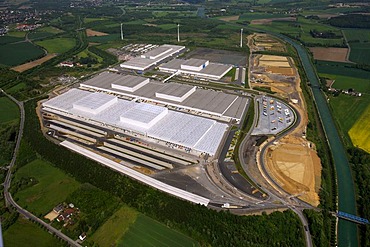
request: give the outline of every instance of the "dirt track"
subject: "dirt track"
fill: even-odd
[[[40,65],[45,62],[51,59],[57,55],[55,54],[49,54],[41,58],[24,64],[16,66],[17,67],[12,67],[12,70],[19,72],[22,72],[37,66]]]
[[[106,33],[97,31],[90,29],[86,29],[86,33],[88,37],[95,36],[105,36],[109,34]]]

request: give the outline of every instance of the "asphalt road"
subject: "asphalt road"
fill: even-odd
[[[16,161],[17,155],[22,137],[23,133],[25,117],[23,102],[20,102],[10,95],[6,93],[0,88],[0,91],[18,105],[20,112],[20,123],[19,130],[14,151],[12,159],[9,166],[8,172],[5,179],[4,184],[4,194],[6,206],[12,205],[19,213],[28,219],[39,223],[43,226],[50,232],[54,234],[65,241],[71,246],[81,246],[77,242],[73,240],[42,220],[38,218],[31,213],[19,206],[13,199],[9,191],[10,185],[11,183],[12,169]]]

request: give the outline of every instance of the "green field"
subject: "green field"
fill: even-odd
[[[325,74],[340,75],[349,77],[360,78],[368,80],[370,77],[370,72],[368,71],[363,70],[351,67],[353,64],[342,63],[323,61],[317,61],[315,63],[317,70],[320,74]]]
[[[124,236],[130,225],[134,223],[137,217],[138,213],[137,211],[127,206],[123,206],[112,215],[93,235],[90,240],[94,241],[96,243],[100,246],[116,246],[119,240]]]
[[[28,32],[18,31],[12,31],[7,33],[9,34],[7,35],[14,37],[22,38],[23,39],[27,33]]]
[[[354,146],[358,147],[364,150],[369,153],[370,153],[370,132],[369,128],[370,124],[370,105],[368,105],[367,109],[363,112],[361,116],[356,122],[353,126],[348,132]]]
[[[71,38],[53,38],[55,39],[50,39],[41,41],[37,41],[36,44],[45,48],[48,52],[49,53],[62,53],[66,52],[74,47],[76,43],[76,40]]]
[[[14,37],[6,35],[5,36],[1,36],[0,39],[0,45],[5,44],[6,44],[22,41],[24,40],[24,38]]]
[[[98,36],[88,37],[88,39],[91,43],[92,42],[104,43],[112,41],[116,41],[120,40],[120,34],[112,34],[103,36]]]
[[[370,104],[370,97],[362,96],[364,97],[356,97],[342,94],[337,97],[330,97],[330,105],[333,110],[334,115],[343,132],[347,133],[361,116]]]
[[[144,215],[140,214],[137,218],[134,224],[130,226],[127,232],[119,242],[118,246],[168,246],[175,247],[198,246],[198,244],[192,239],[178,232],[173,230],[162,224]]]
[[[345,90],[351,88],[358,92],[365,93],[370,93],[370,80],[362,78],[351,77],[347,76],[329,74],[325,74],[319,73],[320,77],[329,78],[333,80],[335,80],[335,82],[332,87],[339,89],[343,89]]]
[[[38,182],[37,184],[17,192],[13,197],[18,199],[19,204],[37,215],[44,215],[50,211],[59,203],[63,202],[67,197],[70,194],[80,186],[78,182],[50,164],[41,160],[34,160],[34,161],[22,167],[15,173],[15,177],[13,183],[20,180],[23,177],[34,177]]]
[[[248,13],[240,15],[239,20],[246,20],[248,21],[260,19],[278,18],[284,17],[288,17],[290,16],[285,14],[281,14],[263,13]]]
[[[108,19],[104,18],[84,18],[84,22],[87,23],[89,23],[97,21],[103,21]]]
[[[21,64],[41,57],[44,53],[44,51],[40,48],[28,42],[23,42],[21,43],[0,45],[0,64],[8,65],[9,66],[13,66]]]
[[[8,98],[6,97],[0,97],[0,124],[2,124],[10,122],[19,118],[19,110],[16,104]]]
[[[27,220],[20,217],[14,224],[3,233],[4,246],[11,247],[36,247],[34,246],[41,247],[52,247],[65,246],[55,238],[52,235],[35,224]]]
[[[178,26],[175,24],[160,24],[162,25],[158,25],[158,27],[164,30],[168,30],[176,28]]]
[[[351,48],[351,51],[349,59],[352,61],[357,63],[370,64],[370,30],[362,29],[344,29],[343,31]]]
[[[27,84],[26,86],[26,83],[22,83],[24,82],[17,84],[14,86],[6,90],[6,92],[10,93],[11,94],[15,93],[22,90],[26,88]]]
[[[47,26],[37,29],[37,31],[50,33],[53,34],[58,34],[64,32],[64,31],[52,26]]]
[[[343,39],[341,34],[340,29],[324,24],[318,22],[314,20],[308,19],[303,18],[305,17],[299,17],[297,21],[274,21],[270,24],[260,25],[256,25],[254,24],[250,26],[257,28],[278,33],[288,34],[294,36],[298,36],[300,40],[308,45],[333,46],[343,45]],[[310,30],[315,30],[319,32],[325,32],[329,31],[334,33],[339,37],[337,38],[330,39],[326,38],[315,38],[310,35]],[[277,18],[273,16],[269,18]]]

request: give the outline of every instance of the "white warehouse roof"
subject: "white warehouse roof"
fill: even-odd
[[[127,111],[123,113],[120,117],[120,121],[125,123],[137,125],[146,129],[147,129],[155,124],[161,119],[168,113],[168,109],[164,107],[157,106],[149,104],[139,103],[141,104],[136,104],[134,107]]]
[[[128,91],[115,88],[112,88],[112,77],[116,80],[121,77],[125,77],[125,75],[108,72],[104,72],[99,75],[80,84],[81,88],[88,89],[110,93],[157,102],[191,110],[207,113],[219,116],[223,116],[237,119],[241,119],[243,113],[247,106],[248,102],[247,98],[218,91],[208,90],[194,87],[189,85],[174,83],[164,83],[152,80],[148,83],[133,92]],[[123,80],[119,84],[124,86],[127,81]]]
[[[137,70],[142,71],[147,69],[153,66],[158,64],[165,59],[179,53],[185,49],[185,46],[170,45],[166,44],[165,44],[150,51],[123,63],[120,66],[123,68]]]
[[[94,114],[96,114],[114,104],[118,101],[117,97],[106,94],[96,93],[94,93],[82,98],[74,103],[73,104],[73,108],[79,110],[88,112]]]
[[[162,107],[119,99],[115,103],[95,114],[85,109],[77,109],[72,106],[77,102],[92,98],[110,96],[104,93],[93,93],[77,89],[72,89],[67,92],[43,103],[44,110],[55,113],[65,115],[71,118],[79,119],[83,118],[86,121],[92,120],[92,123],[97,125],[101,124],[145,134],[150,137],[192,148],[199,151],[208,153],[212,155],[215,154],[228,127],[228,125],[213,120],[179,112],[172,111]],[[80,100],[77,96],[81,96]],[[95,107],[98,107],[98,102]]]
[[[182,59],[174,59],[159,66],[160,71],[172,73],[179,72],[181,73],[208,79],[219,80],[229,71],[232,69],[232,65],[228,64],[212,63],[207,63],[197,69],[198,61],[194,61],[194,65],[191,65],[193,62]]]

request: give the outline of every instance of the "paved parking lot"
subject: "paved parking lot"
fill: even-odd
[[[290,126],[294,121],[294,115],[292,111],[286,104],[279,100],[265,96],[261,96],[256,99],[258,106],[258,123],[256,128],[252,131],[252,135],[267,134],[276,134],[280,132]]]

